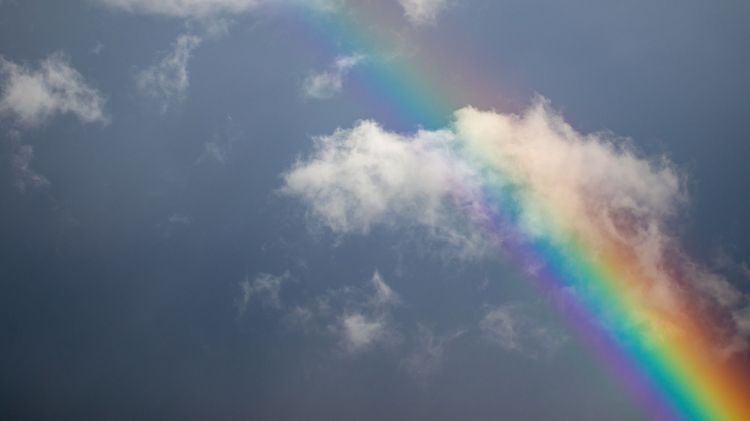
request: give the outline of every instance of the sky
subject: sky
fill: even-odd
[[[743,1],[443,0],[0,0],[0,373],[0,419],[217,420],[589,420],[734,419],[750,411],[736,400],[750,383],[750,197],[747,193],[750,116],[750,4]]]

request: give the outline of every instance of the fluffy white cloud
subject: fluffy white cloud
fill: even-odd
[[[392,134],[369,120],[317,140],[311,157],[297,162],[285,176],[282,191],[306,202],[311,218],[338,233],[367,233],[375,224],[402,229],[417,226],[443,241],[455,245],[468,256],[477,256],[520,231],[526,239],[545,238],[564,246],[568,241],[583,240],[593,259],[618,257],[629,268],[620,275],[627,277],[627,292],[637,304],[644,323],[664,334],[680,334],[678,324],[688,306],[698,308],[715,327],[718,342],[736,348],[747,345],[744,318],[748,298],[724,278],[708,270],[684,253],[669,229],[687,200],[681,176],[665,158],[644,159],[627,146],[629,142],[602,134],[583,135],[573,129],[541,99],[522,115],[483,112],[469,107],[456,111],[454,125],[442,131],[420,131],[413,135]],[[518,210],[512,231],[503,227],[509,222],[495,216],[504,209]],[[590,292],[580,289],[575,292],[584,298]],[[502,191],[513,191],[505,197]]]
[[[373,225],[408,226],[415,223],[468,255],[475,255],[482,252],[492,240],[484,230],[466,222],[463,215],[481,213],[475,195],[471,190],[479,188],[474,172],[466,163],[454,160],[451,149],[455,143],[453,134],[449,131],[430,132],[422,131],[411,137],[387,132],[374,122],[364,121],[351,130],[339,130],[332,135],[316,139],[316,151],[310,159],[298,162],[284,177],[285,184],[281,192],[299,197],[308,205],[311,216],[338,233],[367,233]]]
[[[520,304],[505,304],[488,311],[480,322],[479,326],[485,336],[507,351],[514,351],[533,358],[548,355],[560,347],[564,340],[564,336],[545,326],[531,316],[527,308]]]
[[[179,36],[174,45],[174,50],[165,55],[155,64],[139,73],[136,78],[137,88],[145,95],[163,101],[164,111],[168,105],[169,101],[183,99],[189,86],[189,79],[188,64],[193,50],[199,46],[202,41],[200,37],[184,34]]]
[[[328,99],[340,93],[343,87],[344,79],[351,69],[359,64],[364,60],[364,56],[360,55],[351,55],[337,58],[329,70],[319,73],[309,75],[305,80],[303,86],[303,90],[306,97],[316,99]]]
[[[69,64],[69,60],[64,54],[57,52],[42,60],[36,68],[25,65],[20,65],[0,57],[0,116],[10,118],[27,127],[42,125],[57,114],[72,114],[85,123],[101,122],[105,124],[108,120],[104,110],[105,100],[97,90],[88,85],[81,74]]]
[[[400,3],[408,20],[415,24],[423,24],[434,23],[439,14],[447,8],[448,4],[448,0],[399,0]]]

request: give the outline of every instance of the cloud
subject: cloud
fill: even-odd
[[[108,123],[108,118],[104,112],[105,100],[97,90],[88,85],[81,74],[70,65],[69,60],[64,54],[59,52],[51,55],[41,61],[35,68],[25,65],[20,65],[0,57],[0,115],[13,120],[25,127],[35,127],[45,123],[58,114],[72,114],[85,123]]]
[[[227,116],[221,130],[212,136],[212,139],[204,144],[204,148],[202,153],[196,160],[195,165],[210,162],[214,162],[220,164],[225,164],[229,161],[231,152],[234,144],[237,140],[241,138],[240,132],[236,129],[231,116]]]
[[[101,41],[97,41],[95,45],[91,48],[90,53],[93,55],[97,55],[101,54],[104,49],[104,45]]]
[[[408,20],[413,23],[419,25],[434,23],[441,12],[443,12],[448,6],[448,0],[398,0],[404,10],[404,13]]]
[[[412,351],[402,362],[402,366],[411,374],[418,379],[424,379],[433,374],[442,366],[446,347],[465,333],[464,331],[460,331],[447,335],[438,335],[432,330],[422,324],[417,324],[417,333],[414,337],[415,345]]]
[[[170,224],[187,225],[191,225],[193,221],[191,217],[189,215],[179,214],[173,214],[168,217],[168,221]]]
[[[352,233],[367,234],[374,225],[408,227],[415,224],[467,256],[481,254],[492,241],[481,228],[466,222],[464,214],[479,212],[476,196],[471,190],[479,188],[474,171],[465,163],[453,158],[451,148],[455,144],[454,135],[449,131],[428,132],[422,130],[412,137],[388,132],[374,122],[364,121],[351,130],[338,130],[332,135],[318,138],[315,142],[315,151],[309,159],[297,162],[291,170],[285,174],[282,193],[300,198],[308,207],[310,216],[336,233],[347,234]]]
[[[517,352],[530,357],[535,358],[548,355],[558,349],[564,341],[564,336],[543,325],[532,317],[526,306],[519,304],[505,304],[486,312],[479,325],[484,335],[505,350]]]
[[[447,129],[407,135],[389,132],[370,120],[361,122],[351,129],[340,129],[331,135],[318,138],[311,156],[297,161],[285,175],[281,193],[298,198],[306,205],[309,219],[339,234],[366,234],[376,225],[400,230],[417,229],[469,257],[483,256],[512,237],[521,242],[542,239],[561,245],[573,240],[582,241],[593,259],[619,259],[629,269],[621,274],[643,323],[665,335],[680,334],[678,327],[686,314],[698,310],[704,323],[711,324],[716,343],[738,349],[747,347],[746,320],[747,297],[722,276],[710,271],[683,251],[672,227],[688,201],[683,177],[664,156],[650,159],[641,157],[626,141],[607,134],[579,134],[541,98],[521,115],[482,111],[469,107],[456,111],[454,123]],[[539,261],[527,267],[534,274],[545,268],[545,262]],[[590,297],[596,292],[578,288],[578,297]]]
[[[366,316],[358,313],[343,315],[341,319],[343,341],[349,351],[354,352],[360,351],[383,339],[386,335],[386,325],[384,321],[380,319]]]
[[[392,310],[402,303],[401,299],[376,270],[366,285],[354,287],[348,286],[326,292],[306,304],[290,306],[285,319],[293,327],[300,328],[306,332],[333,336],[346,354],[357,354],[379,346],[392,344],[400,337],[392,319]]]
[[[174,50],[164,56],[155,64],[139,73],[136,78],[137,87],[142,94],[163,101],[163,111],[168,107],[169,101],[184,100],[189,84],[188,64],[193,50],[199,46],[202,41],[200,37],[184,34],[179,36],[174,45]]]
[[[185,19],[208,20],[239,15],[252,11],[263,5],[290,3],[290,0],[92,0],[111,8],[137,14],[160,16]],[[321,11],[327,11],[338,10],[343,0],[307,0],[300,5]]]
[[[343,88],[344,79],[351,69],[363,62],[365,56],[359,55],[350,55],[337,58],[329,70],[319,73],[309,75],[305,80],[303,86],[303,91],[306,97],[316,99],[328,99],[340,93]]]
[[[241,291],[241,295],[236,304],[240,317],[245,313],[249,304],[253,300],[260,300],[263,305],[276,309],[282,309],[282,304],[280,297],[280,292],[284,283],[288,282],[291,278],[290,274],[287,272],[279,276],[266,273],[262,273],[258,275],[253,279],[247,278],[239,284]]]
[[[48,185],[49,181],[42,175],[36,172],[31,166],[31,162],[34,156],[34,151],[33,146],[21,143],[21,138],[20,133],[16,130],[10,130],[8,134],[8,142],[3,145],[4,152],[7,151],[10,162],[10,167],[13,183],[20,192],[24,193],[30,190]],[[8,149],[5,149],[6,145]]]
[[[182,18],[203,18],[212,17],[220,15],[234,15],[247,12],[259,6],[264,1],[260,0],[95,0],[106,6],[132,13]]]
[[[355,293],[354,300],[350,300],[345,309],[338,319],[339,325],[338,332],[344,348],[351,353],[361,352],[376,345],[386,343],[394,339],[397,335],[391,321],[390,310],[401,303],[399,296],[387,285],[377,270],[370,280],[369,288]]]

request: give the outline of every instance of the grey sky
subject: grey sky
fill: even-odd
[[[317,139],[371,118],[388,131],[412,133],[426,122],[394,119],[386,105],[361,100],[373,65],[366,51],[351,51],[345,39],[322,46],[302,23],[361,0],[321,1],[303,12],[282,1],[254,1],[0,0],[0,353],[0,419],[302,419],[640,420],[645,413],[600,357],[559,317],[551,297],[542,295],[525,272],[514,266],[478,232],[441,230],[446,214],[419,207],[420,223],[399,224],[386,212],[365,229],[335,226],[300,197],[312,190],[308,183],[289,195],[288,177],[297,164],[315,155]],[[598,1],[390,0],[380,5],[402,43],[393,54],[432,65],[435,84],[470,87],[448,101],[452,110],[467,106],[521,113],[541,94],[578,131],[615,133],[646,156],[667,156],[688,185],[688,204],[680,209],[675,225],[687,253],[726,278],[742,293],[748,292],[750,254],[748,136],[750,105],[750,4],[743,1]]]

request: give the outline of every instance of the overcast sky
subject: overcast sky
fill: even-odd
[[[486,188],[474,168],[451,152],[459,140],[484,136],[534,141],[506,145],[498,152],[518,159],[505,169],[554,198],[566,197],[551,219],[574,215],[575,229],[598,232],[598,221],[582,220],[576,203],[615,203],[651,227],[643,244],[679,243],[680,262],[711,283],[705,293],[737,321],[726,349],[744,353],[750,329],[746,294],[750,289],[750,197],[748,193],[750,141],[750,3],[745,1],[457,0],[0,0],[0,373],[0,419],[215,419],[641,420],[650,417],[603,359],[561,315],[556,293],[537,288],[531,267],[520,267],[503,249],[503,233],[490,232],[473,210]],[[528,212],[524,227],[534,232],[539,214]],[[355,41],[354,34],[381,40],[373,43]],[[341,21],[362,29],[341,30]]]

